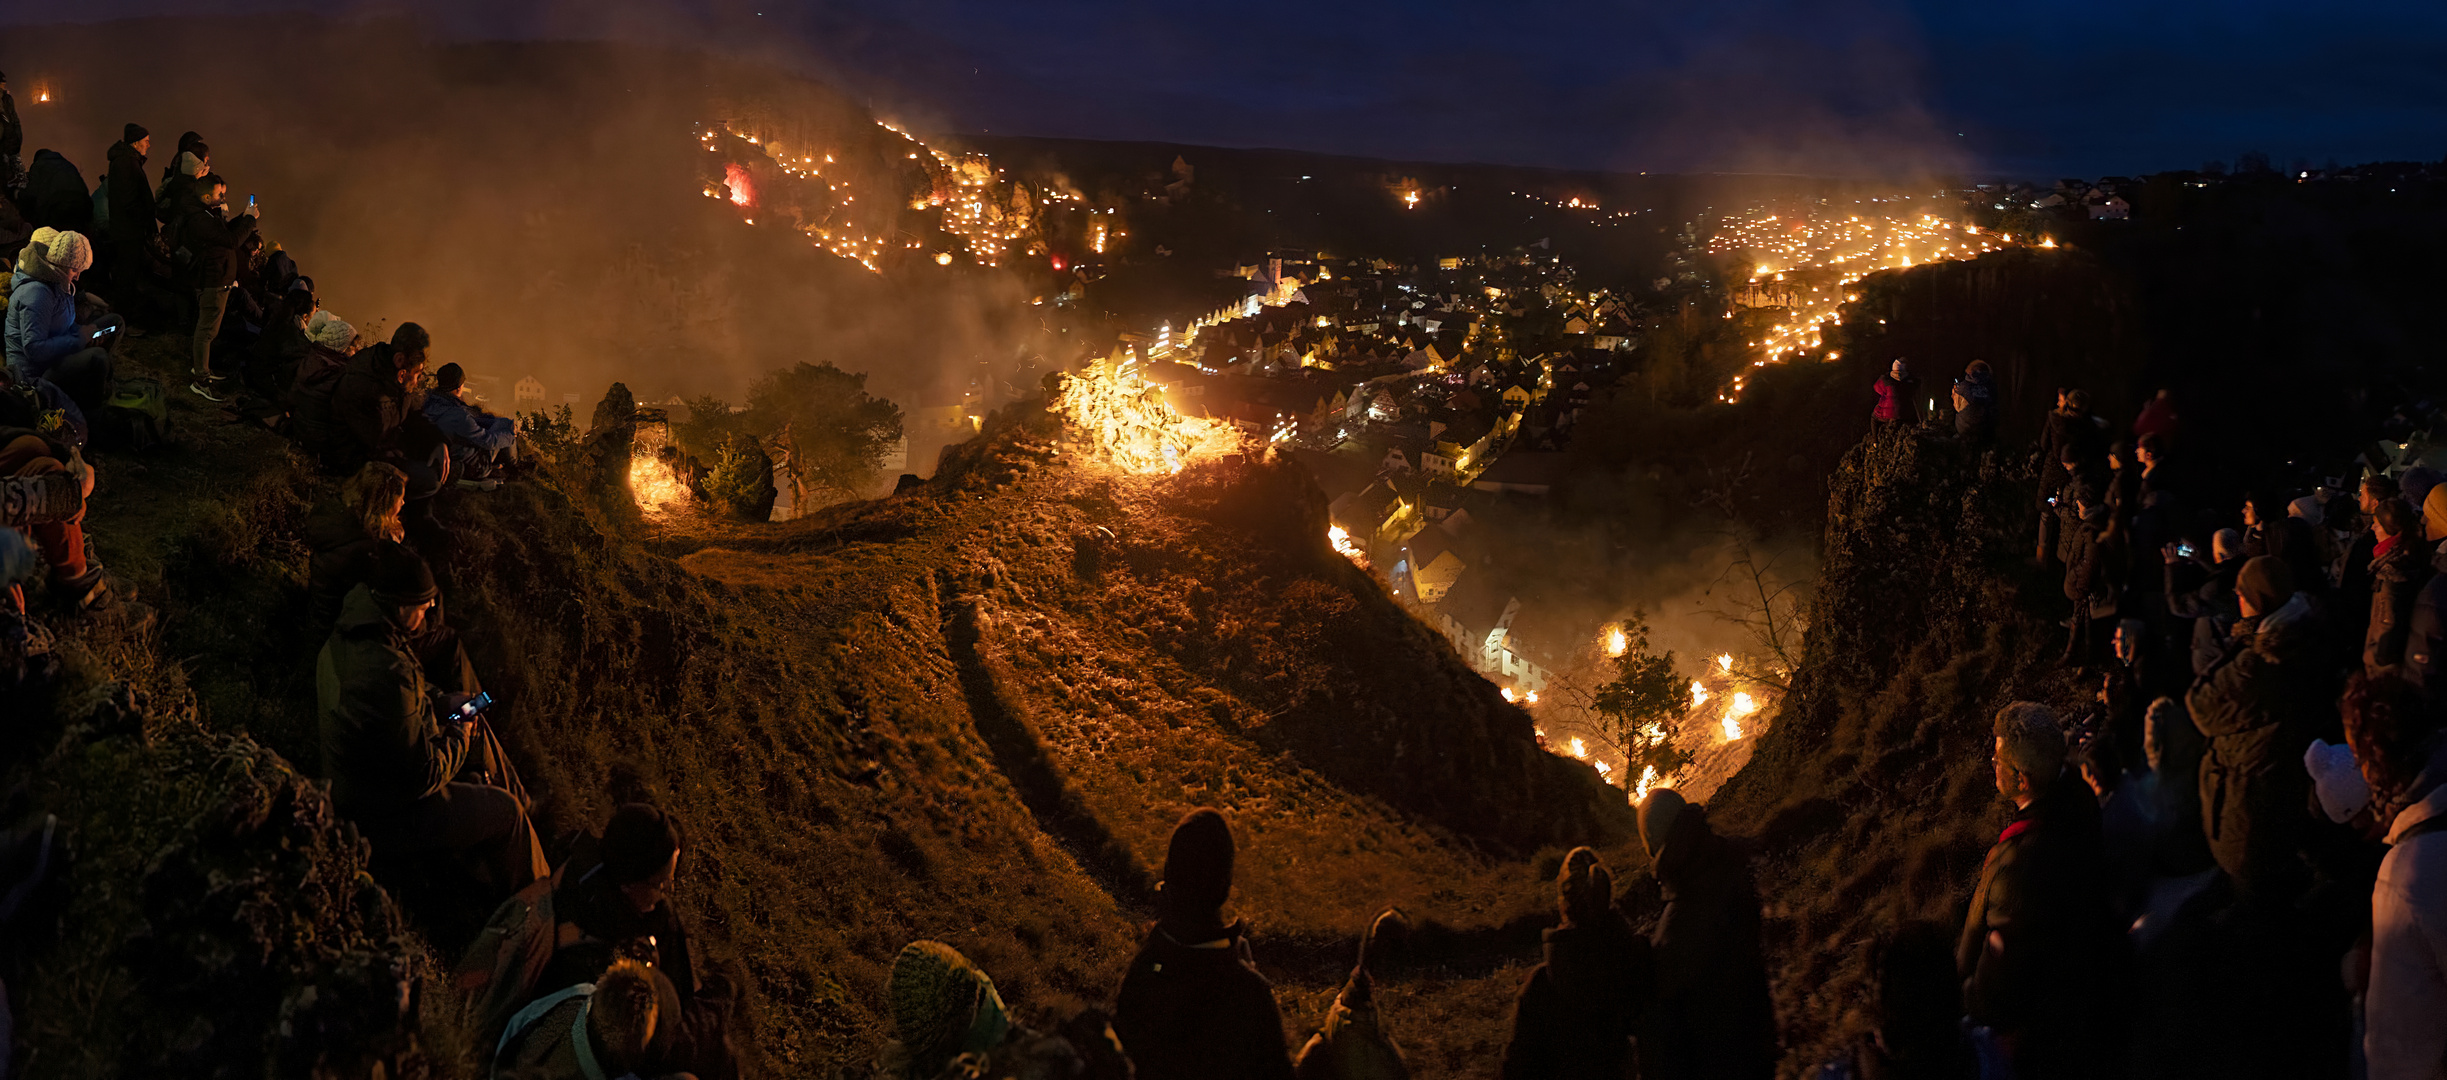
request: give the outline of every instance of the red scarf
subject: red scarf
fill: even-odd
[[[2373,555],[2374,560],[2385,556],[2391,549],[2397,545],[2402,538],[2401,534],[2378,541],[2374,548]]]

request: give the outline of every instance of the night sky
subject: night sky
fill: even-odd
[[[2447,2],[2406,0],[2325,4],[2263,0],[2158,0],[2087,6],[1825,0],[1405,2],[1277,4],[860,0],[823,4],[719,0],[445,0],[428,4],[347,5],[347,11],[415,12],[458,36],[609,36],[704,43],[812,72],[921,129],[1282,147],[1398,158],[1660,171],[1727,170],[1866,175],[1934,168],[2026,178],[2156,171],[2261,151],[2279,165],[2447,156]],[[66,5],[13,4],[0,23],[131,15],[333,10],[339,5],[273,0],[82,0]]]

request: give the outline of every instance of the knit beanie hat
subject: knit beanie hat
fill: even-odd
[[[2258,614],[2267,615],[2276,611],[2291,598],[2295,590],[2294,576],[2291,567],[2279,558],[2264,555],[2255,557],[2246,562],[2240,573],[2236,588],[2240,595],[2251,602]]]
[[[434,375],[436,388],[445,392],[456,391],[464,384],[464,372],[462,366],[454,362],[443,365]]]
[[[123,127],[123,141],[131,145],[148,137],[149,133],[142,125],[132,122],[127,122]]]
[[[2433,541],[2447,539],[2447,484],[2437,484],[2429,488],[2422,504],[2425,539]]]
[[[655,806],[644,803],[629,803],[618,808],[605,827],[601,846],[604,868],[613,884],[632,884],[648,880],[661,872],[680,848],[682,840],[675,822]]]
[[[206,172],[206,167],[203,161],[190,151],[183,151],[179,156],[176,163],[176,168],[179,175],[189,177],[202,177]]]
[[[2371,802],[2372,792],[2361,772],[2351,747],[2343,744],[2333,745],[2317,738],[2305,749],[2304,764],[2315,783],[2315,792],[2322,810],[2332,822],[2342,823],[2351,819]]]
[[[81,273],[92,265],[92,249],[89,241],[81,234],[73,231],[50,229],[38,230],[31,241],[45,245],[45,261],[55,269],[66,272]]]
[[[370,591],[377,601],[390,606],[407,606],[431,601],[438,596],[438,587],[428,565],[422,558],[398,543],[385,541],[375,549],[373,570],[367,582]]]
[[[1653,792],[1638,808],[1638,829],[1644,847],[1652,860],[1660,854],[1687,804],[1679,792],[1670,788],[1660,788]]]
[[[2324,519],[2324,509],[2316,496],[2307,495],[2297,498],[2288,504],[2288,515],[2302,520],[2315,527],[2321,525]]]
[[[1200,808],[1185,814],[1172,832],[1160,881],[1168,899],[1182,903],[1219,908],[1228,900],[1233,878],[1236,848],[1230,826],[1221,813],[1211,808]]]
[[[356,333],[352,325],[332,315],[328,311],[318,310],[309,320],[306,327],[306,333],[310,341],[319,346],[337,351],[345,348],[354,340]]]
[[[895,959],[888,980],[887,996],[897,1035],[909,1058],[911,1076],[932,1077],[951,1059],[965,1053],[988,1051],[1001,1042],[1011,1024],[990,977],[958,951],[942,942],[921,939],[904,947]]]

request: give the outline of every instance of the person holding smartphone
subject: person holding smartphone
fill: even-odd
[[[373,843],[403,851],[451,851],[473,855],[486,869],[486,885],[497,901],[550,872],[528,816],[529,799],[483,712],[478,694],[443,694],[428,680],[416,643],[440,595],[425,561],[398,543],[384,542],[368,580],[352,589],[317,663],[318,724],[323,762],[336,808],[357,822]]]
[[[219,174],[208,174],[197,182],[205,211],[183,216],[173,247],[183,247],[194,256],[188,270],[188,284],[195,290],[197,315],[192,344],[193,379],[190,391],[211,402],[228,401],[223,379],[211,369],[211,348],[220,328],[242,262],[239,252],[246,240],[257,232],[260,214],[250,205],[248,212],[231,217],[227,210],[228,184]]]
[[[93,265],[93,246],[83,234],[45,227],[36,231],[18,257],[16,283],[8,298],[5,330],[5,356],[13,378],[22,383],[47,382],[71,399],[83,413],[89,414],[105,403],[113,387],[115,334],[105,332],[115,319],[100,324],[78,322],[77,291],[82,274]]]

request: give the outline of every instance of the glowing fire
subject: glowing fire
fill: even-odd
[[[1610,658],[1622,657],[1628,649],[1628,637],[1624,630],[1619,627],[1608,628],[1604,646],[1606,656]]]
[[[1732,701],[1722,722],[1722,728],[1727,741],[1737,741],[1744,737],[1741,719],[1755,712],[1759,706],[1748,692],[1737,691],[1732,696]]]
[[[1733,658],[1728,654],[1722,654],[1716,659],[1721,671],[1730,673],[1732,669]]]
[[[1694,680],[1690,687],[1692,698],[1692,708],[1695,710],[1704,706],[1711,696],[1704,684],[1700,681]]]
[[[1585,760],[1589,755],[1583,738],[1574,735],[1567,743],[1568,752],[1572,757]]]
[[[1415,209],[1420,200],[1420,193],[1415,190],[1409,190],[1404,192],[1402,196],[1406,209]]]
[[[1504,687],[1500,689],[1501,696],[1508,702],[1513,702],[1517,700],[1516,693],[1512,687]]]
[[[949,266],[954,260],[953,254],[947,251],[938,253],[934,256],[934,260],[938,265]]]
[[[736,205],[743,207],[753,206],[755,197],[752,182],[746,169],[738,163],[725,163],[725,182],[730,191],[730,200]]]
[[[1527,691],[1525,695],[1527,704],[1534,705],[1538,704],[1540,699],[1538,693],[1534,691]],[[1578,740],[1575,740],[1576,745]]]
[[[1635,785],[1632,796],[1632,802],[1637,803],[1645,800],[1658,782],[1658,778],[1655,766],[1644,766],[1641,775]]]
[[[1165,400],[1162,386],[1146,380],[1131,360],[1111,371],[1101,359],[1077,375],[1066,375],[1047,410],[1059,413],[1073,432],[1090,443],[1101,456],[1123,471],[1141,474],[1176,474],[1193,461],[1239,451],[1245,444],[1240,432],[1226,421],[1183,416]]]
[[[1334,525],[1329,528],[1328,536],[1329,542],[1335,551],[1353,562],[1363,566],[1367,565],[1366,553],[1352,538],[1347,529],[1339,525]]]

